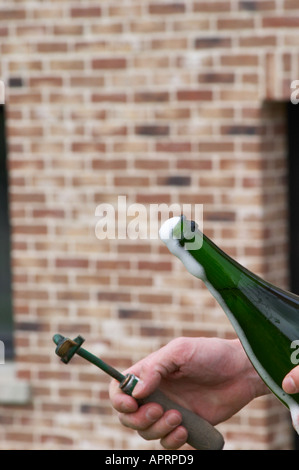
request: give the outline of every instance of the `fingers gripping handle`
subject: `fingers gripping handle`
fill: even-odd
[[[198,415],[187,409],[177,404],[171,400],[162,392],[158,389],[150,395],[143,399],[137,400],[140,405],[147,403],[154,402],[159,404],[163,407],[164,411],[175,409],[181,413],[182,417],[182,425],[188,430],[188,436],[187,443],[192,447],[198,450],[222,450],[224,445],[224,440],[222,434],[213,426],[207,421]],[[133,390],[132,387],[128,389],[125,385],[122,389],[125,393],[131,394]],[[134,377],[136,381],[133,388],[137,382],[138,378]]]
[[[182,425],[188,430],[188,436],[187,443],[191,446],[198,450],[222,450],[224,443],[223,437],[218,430],[205,420],[191,411],[186,409],[170,400],[167,396],[159,390],[156,391],[143,400],[140,400],[141,404],[152,402],[158,403],[163,407],[164,411],[175,409],[181,413],[182,417]]]
[[[182,414],[182,425],[188,430],[188,438],[187,442],[196,449],[201,450],[222,450],[224,443],[222,435],[209,423],[199,416],[173,402],[160,391],[156,390],[155,392],[144,399],[138,401],[140,405],[149,402],[155,402],[160,404],[165,411],[173,409],[177,409]],[[75,354],[77,354],[106,372],[109,375],[117,380],[121,389],[127,394],[131,395],[139,379],[133,374],[123,375],[115,369],[107,364],[99,358],[90,353],[81,347],[84,340],[80,335],[74,341],[57,334],[53,336],[53,340],[57,345],[56,352],[64,363],[68,363]]]

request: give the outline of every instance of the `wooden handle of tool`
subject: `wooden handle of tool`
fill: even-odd
[[[176,403],[170,399],[161,391],[157,388],[153,393],[142,399],[137,399],[137,401],[140,406],[146,403],[154,402],[160,404],[165,412],[166,411],[176,409],[182,414],[182,425],[188,430],[188,436],[187,443],[192,447],[198,450],[222,450],[224,443],[223,435],[213,426],[207,421],[198,415]],[[125,394],[132,395],[135,387],[140,379],[133,374],[127,374],[121,382],[119,386]]]
[[[224,444],[224,440],[222,435],[216,428],[203,418],[189,410],[177,404],[171,400],[162,392],[158,389],[144,399],[138,401],[139,405],[151,402],[159,403],[163,407],[164,411],[175,409],[181,413],[182,417],[182,425],[188,430],[188,436],[187,443],[192,447],[198,450],[222,450]]]

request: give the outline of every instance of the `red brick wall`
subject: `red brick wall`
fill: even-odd
[[[86,337],[86,346],[121,370],[175,337],[183,335],[232,337],[234,333],[224,314],[202,284],[191,277],[157,240],[97,240],[95,208],[103,202],[116,204],[118,195],[127,196],[127,203],[204,204],[204,231],[225,250],[252,270],[283,287],[288,285],[287,258],[287,233],[285,116],[282,102],[290,99],[290,82],[298,78],[299,6],[297,1],[196,1],[162,2],[129,0],[125,2],[105,1],[6,1],[0,3],[0,49],[1,55],[0,74],[6,85],[12,239],[12,255],[16,356],[19,377],[28,380],[33,390],[33,404],[21,407],[0,407],[0,420],[6,424],[0,431],[0,448],[54,449],[116,449],[159,448],[159,444],[144,441],[133,432],[121,427],[108,399],[108,378],[77,358],[67,367],[58,362],[51,338],[56,331],[69,336],[80,334]],[[289,415],[274,397],[257,400],[219,428],[224,433],[228,448],[245,449],[287,448],[291,446]]]

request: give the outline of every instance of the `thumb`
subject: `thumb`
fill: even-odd
[[[133,391],[132,396],[139,399],[144,398],[154,392],[159,386],[162,378],[165,378],[168,374],[172,372],[171,367],[172,366],[169,353],[167,347],[164,347],[139,362],[136,369],[136,374],[139,380]]]
[[[292,371],[287,374],[282,383],[283,388],[286,393],[291,394],[298,393],[299,391],[299,366],[298,366],[291,370]]]
[[[161,380],[161,376],[158,371],[152,370],[151,366],[144,364],[140,370],[138,377],[137,376],[138,381],[133,391],[132,396],[137,399],[144,398],[154,392],[159,386]]]

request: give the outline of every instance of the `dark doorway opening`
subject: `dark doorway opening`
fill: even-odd
[[[13,320],[12,297],[11,270],[11,260],[10,255],[11,251],[10,242],[9,204],[8,193],[8,183],[7,160],[6,142],[5,121],[5,106],[0,104],[0,340],[4,343],[5,361],[13,358]]]
[[[290,102],[287,105],[287,117],[288,139],[288,171],[289,175],[288,179],[289,189],[289,258],[290,280],[290,290],[299,296],[299,104],[295,105]],[[299,437],[297,433],[294,434],[294,446],[296,450],[299,450]]]

